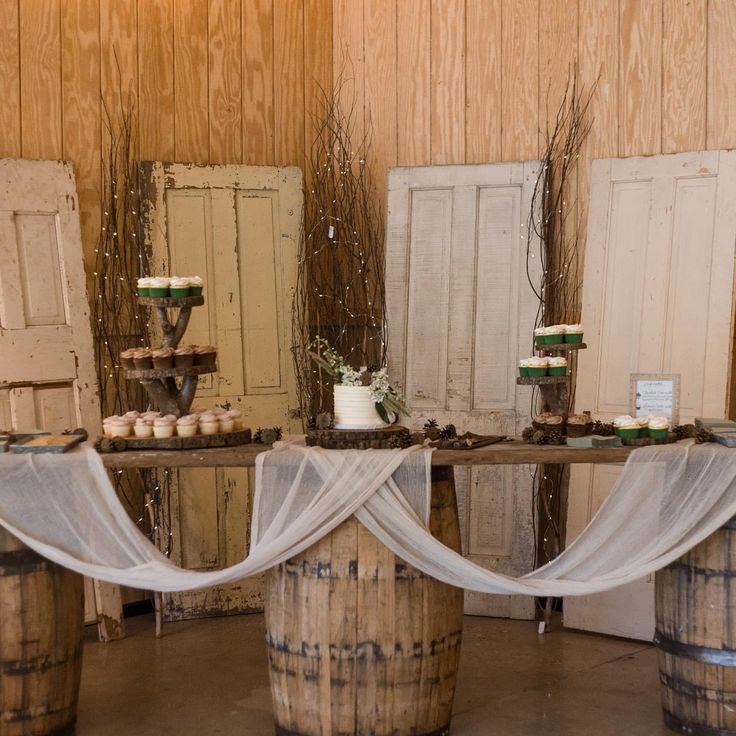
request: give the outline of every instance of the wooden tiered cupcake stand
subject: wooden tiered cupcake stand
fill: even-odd
[[[538,386],[545,404],[551,413],[565,417],[568,416],[571,379],[570,364],[570,357],[575,351],[586,349],[587,345],[583,342],[575,343],[535,344],[535,350],[542,356],[566,356],[568,360],[567,372],[565,376],[517,377],[517,384]]]
[[[188,414],[195,396],[200,375],[216,372],[215,365],[194,365],[187,367],[155,368],[142,370],[126,369],[126,379],[140,381],[155,406],[163,413],[180,417]],[[185,333],[190,320],[192,308],[204,305],[204,296],[176,297],[138,297],[140,304],[154,309],[162,337],[162,347],[176,349]],[[175,436],[170,438],[130,438],[126,440],[126,449],[199,449],[236,446],[251,442],[251,429],[241,429],[236,431],[205,435],[200,434],[190,437]],[[168,309],[178,309],[178,314],[175,323],[169,319]],[[177,385],[177,379],[181,379],[181,383]]]

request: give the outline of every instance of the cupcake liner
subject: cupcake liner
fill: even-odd
[[[160,298],[168,297],[170,292],[168,287],[149,287],[149,297]]]
[[[173,298],[182,298],[190,296],[191,291],[191,287],[169,287],[170,296]]]
[[[526,366],[519,366],[518,370],[520,378],[521,377],[528,377],[529,375],[529,368]]]
[[[648,428],[648,434],[650,438],[657,439],[667,439],[668,433],[668,429],[658,429]]]
[[[639,427],[625,428],[614,427],[615,434],[623,439],[635,439],[639,437]]]
[[[195,354],[195,360],[194,364],[198,366],[212,370],[216,370],[216,353],[207,353],[203,354]]]
[[[146,297],[150,296],[150,288],[148,287],[138,287],[138,296],[141,297]]]
[[[562,343],[563,341],[563,333],[556,333],[554,334],[548,334],[544,336],[545,340],[544,344],[550,345]]]
[[[137,370],[148,370],[152,369],[153,365],[152,359],[149,357],[144,358],[137,358],[133,360],[134,364],[134,368]]]
[[[198,296],[202,295],[204,286],[190,286],[189,288],[190,296]]]
[[[135,368],[135,364],[133,359],[131,358],[121,358],[121,366],[126,369],[130,370],[134,370]]]
[[[567,366],[552,366],[548,368],[548,375],[553,376],[567,376]]]
[[[171,369],[173,366],[173,355],[168,357],[160,358],[153,357],[153,367],[156,369]]]
[[[583,332],[578,333],[565,333],[564,338],[565,343],[583,343]]]
[[[543,377],[547,375],[547,367],[528,367],[528,375],[531,377]]]
[[[545,335],[535,335],[534,337],[534,341],[536,345],[540,345],[545,344]]]

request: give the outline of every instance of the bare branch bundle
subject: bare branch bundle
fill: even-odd
[[[332,397],[326,377],[310,360],[307,351],[316,336],[321,336],[354,367],[367,366],[380,367],[385,364],[386,351],[385,298],[383,258],[384,226],[370,169],[371,135],[370,130],[359,140],[354,140],[357,110],[355,100],[345,110],[340,101],[344,96],[345,83],[341,75],[330,92],[319,87],[319,112],[314,121],[314,137],[310,152],[304,238],[300,247],[297,285],[293,305],[292,349],[295,362],[302,417],[315,416],[318,412],[331,410]]]

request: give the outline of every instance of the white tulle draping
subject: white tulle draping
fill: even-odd
[[[392,551],[424,572],[450,584],[481,592],[543,596],[581,595],[606,590],[642,577],[673,561],[736,515],[736,452],[718,446],[687,443],[639,449],[632,454],[609,497],[580,536],[552,563],[523,577],[512,578],[480,568],[438,542],[427,530],[431,490],[431,450],[415,447],[402,450],[328,451],[292,443],[278,443],[274,450],[258,455],[256,467],[256,490],[251,549],[246,560],[221,570],[205,573],[180,569],[159,552],[135,526],[118,500],[99,456],[89,446],[63,456],[41,455],[6,455],[0,458],[0,524],[36,551],[63,566],[98,579],[161,592],[205,587],[258,574],[309,547],[353,514]]]

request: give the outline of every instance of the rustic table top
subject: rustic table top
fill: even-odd
[[[624,462],[636,447],[607,448],[574,448],[566,446],[542,446],[529,444],[515,439],[474,450],[435,450],[431,464],[438,466],[457,466],[511,464],[535,464],[608,463]],[[217,448],[201,450],[134,450],[100,455],[106,467],[125,468],[184,467],[252,467],[258,454],[270,449],[269,445],[249,444],[236,447]]]

